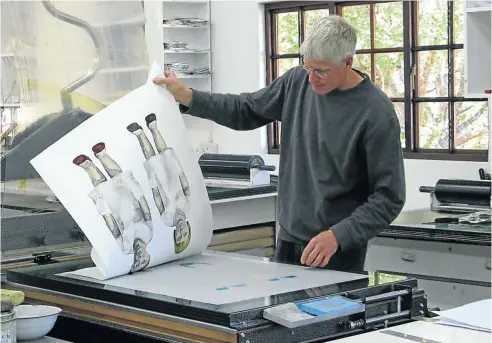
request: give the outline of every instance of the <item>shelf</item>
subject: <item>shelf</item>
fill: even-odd
[[[0,54],[0,58],[13,58],[15,55],[12,53],[8,53],[4,54]]]
[[[189,29],[209,29],[210,27],[210,25],[177,25],[167,24],[163,24],[163,27],[166,28],[170,28]]]
[[[190,50],[185,50],[181,51],[175,50],[164,50],[164,53],[169,54],[207,54],[211,51],[207,49],[205,50],[196,50],[198,51]]]
[[[190,75],[181,75],[177,74],[177,77],[181,79],[206,79],[211,77],[211,75],[209,74]]]
[[[0,108],[20,108],[20,104],[18,103],[3,103],[5,104],[0,104]]]

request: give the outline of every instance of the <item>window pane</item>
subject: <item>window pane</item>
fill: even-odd
[[[405,146],[405,104],[402,102],[393,102],[396,112],[397,115],[400,123],[401,131],[400,135],[402,147],[404,148]]]
[[[370,77],[371,77],[371,55],[369,54],[356,54],[354,60],[353,67],[358,70],[365,73]]]
[[[418,52],[418,97],[448,97],[448,60],[447,62],[448,54],[447,50],[434,50],[430,51]]]
[[[488,149],[488,105],[486,101],[484,102],[459,102],[454,104],[455,122],[455,145],[457,149],[477,149],[484,150]]]
[[[447,20],[447,1],[439,0],[420,0],[418,3],[418,46],[436,45],[447,44],[448,35]]]
[[[403,2],[377,3],[376,1],[375,10],[375,48],[386,48],[403,47]]]
[[[304,23],[305,27],[305,34],[307,34],[313,25],[322,18],[327,16],[330,14],[328,9],[316,9],[318,10],[313,10],[305,11]]]
[[[278,73],[277,77],[281,76],[282,75],[290,69],[296,66],[299,66],[299,59],[297,58],[284,58],[286,59],[281,59],[277,60],[277,67]]]
[[[277,32],[276,53],[279,54],[299,53],[299,41],[298,18],[298,12],[289,12],[287,13],[281,13],[277,14]]]
[[[464,78],[464,54],[463,49],[459,49],[454,51],[454,95],[457,96],[464,96],[464,89],[465,85]]]
[[[371,49],[370,39],[371,35],[370,28],[370,9],[369,5],[359,5],[355,6],[343,6],[343,16],[357,31],[357,49]]]
[[[426,149],[448,149],[449,147],[448,141],[449,137],[448,130],[449,130],[448,111],[448,102],[443,102],[441,103],[418,103],[419,124],[420,122],[419,131],[420,136],[419,143],[419,147]]]
[[[453,31],[454,31],[454,35],[453,39],[455,44],[463,44],[464,40],[464,11],[465,1],[463,0],[454,0],[453,3],[453,9],[454,15],[453,22],[454,26]]]
[[[375,81],[389,97],[404,97],[404,76],[403,53],[382,53],[380,54],[375,54],[375,75],[376,79]]]

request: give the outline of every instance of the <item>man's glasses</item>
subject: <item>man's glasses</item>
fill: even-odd
[[[314,69],[308,68],[304,65],[302,65],[303,69],[307,71],[308,74],[313,73],[317,76],[321,78],[325,78],[326,77],[332,72],[330,71],[326,71]]]

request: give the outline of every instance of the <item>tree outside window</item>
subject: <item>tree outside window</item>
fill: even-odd
[[[301,63],[299,47],[310,27],[323,16],[336,13],[347,19],[358,30],[358,41],[354,67],[368,74],[375,83],[382,88],[392,101],[401,124],[401,141],[407,158],[463,159],[472,160],[486,159],[488,144],[488,110],[487,99],[469,99],[464,97],[464,57],[463,48],[464,26],[464,1],[420,0],[422,1],[316,2],[307,1],[294,3],[266,5],[268,83]],[[273,123],[269,128],[269,147],[271,153],[277,153],[280,146],[281,123]]]

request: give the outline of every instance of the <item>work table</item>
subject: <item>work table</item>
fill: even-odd
[[[491,285],[491,231],[490,224],[446,224],[433,222],[436,218],[457,216],[452,214],[434,212],[427,209],[420,209],[409,211],[404,211],[391,225],[370,241],[366,260],[365,269],[375,273],[376,284],[381,274],[389,274],[416,278],[429,295],[429,307],[435,306],[443,310],[490,297]]]

